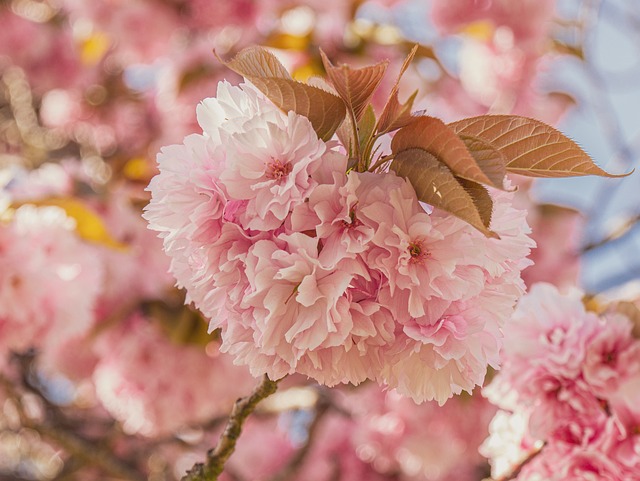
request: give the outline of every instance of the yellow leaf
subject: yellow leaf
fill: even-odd
[[[465,25],[459,32],[480,41],[486,41],[490,40],[493,36],[495,31],[495,26],[491,21],[487,20],[479,20]]]
[[[106,34],[99,32],[95,32],[82,40],[80,44],[80,55],[82,63],[87,66],[94,66],[103,58],[110,46],[110,42],[109,38]]]
[[[118,241],[111,236],[99,215],[89,208],[82,202],[76,199],[70,198],[50,198],[37,201],[31,201],[23,203],[39,206],[54,206],[63,209],[67,215],[75,220],[76,224],[76,233],[84,240],[118,250],[127,250],[127,245]]]
[[[146,180],[150,179],[153,173],[146,158],[139,157],[135,157],[126,162],[123,169],[123,173],[126,178],[133,180]]]
[[[310,35],[295,35],[287,33],[277,33],[266,39],[266,45],[273,48],[285,50],[304,51],[309,47],[311,40]]]
[[[307,63],[298,67],[292,72],[292,76],[295,80],[303,82],[307,82],[310,78],[322,75],[324,71],[318,63],[314,61],[311,61]]]

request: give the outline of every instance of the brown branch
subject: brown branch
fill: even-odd
[[[43,424],[28,425],[28,426],[64,449],[87,463],[98,467],[111,476],[120,479],[132,481],[145,481],[146,477],[141,474],[134,468],[123,462],[117,458],[109,451],[73,433],[62,430],[56,427]]]
[[[99,442],[86,439],[70,430],[67,425],[67,419],[57,407],[47,399],[38,386],[33,384],[29,378],[33,367],[34,357],[32,353],[20,355],[15,355],[14,359],[21,368],[22,387],[28,392],[37,396],[46,408],[44,419],[40,420],[34,420],[29,417],[22,404],[22,395],[12,381],[0,375],[0,383],[9,397],[14,401],[22,426],[36,431],[44,438],[64,449],[67,453],[88,464],[98,467],[110,476],[116,478],[129,481],[145,481],[146,477],[133,467],[113,455],[109,449],[101,446]]]
[[[248,417],[255,409],[259,402],[275,392],[279,381],[271,381],[266,374],[260,383],[249,396],[238,399],[235,403],[225,429],[217,445],[214,449],[209,450],[205,463],[198,463],[193,466],[182,479],[182,481],[216,481],[223,470],[226,462],[234,451],[244,423]]]
[[[597,241],[587,244],[580,249],[580,254],[584,254],[610,243],[617,241],[623,238],[640,222],[640,214],[636,214],[628,219],[621,225],[614,229],[601,239]]]

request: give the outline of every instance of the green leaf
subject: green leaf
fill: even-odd
[[[376,89],[380,83],[383,77],[389,61],[384,61],[372,66],[355,69],[345,64],[335,67],[321,50],[321,57],[330,82],[344,101],[348,109],[352,110],[356,121],[360,120]]]
[[[361,151],[363,151],[368,142],[370,141],[374,133],[376,124],[376,119],[375,112],[372,105],[369,104],[366,109],[362,117],[358,123],[358,137]]]
[[[487,142],[504,155],[507,160],[506,168],[508,172],[535,177],[561,177],[595,175],[606,177],[623,177],[629,175],[634,171],[624,174],[610,174],[598,167],[586,152],[573,141],[554,128],[542,122],[530,118],[507,115],[486,115],[470,118],[451,123],[449,127],[459,134],[477,137]]]
[[[489,230],[484,221],[491,219],[491,207],[484,204],[481,195],[473,185],[471,189],[478,200],[474,202],[474,198],[453,174],[449,168],[438,160],[435,156],[420,148],[414,148],[405,150],[397,154],[389,167],[400,176],[408,179],[414,188],[419,200],[450,213],[465,221],[488,237],[498,238],[497,234]],[[479,208],[484,209],[481,214]]]
[[[477,137],[462,134],[458,136],[464,143],[471,154],[482,171],[491,181],[493,185],[502,187],[506,173],[506,165],[507,161],[502,153],[487,142]]]
[[[108,247],[115,250],[127,250],[129,246],[117,240],[112,236],[103,220],[94,210],[90,208],[83,202],[77,199],[70,197],[52,197],[38,200],[14,204],[15,207],[25,204],[31,204],[39,207],[54,206],[63,209],[68,217],[73,218],[76,223],[75,230],[78,236],[83,239],[90,242]]]
[[[353,144],[355,135],[354,134],[352,125],[350,117],[346,117],[342,123],[336,131],[336,135],[343,146],[344,146],[348,153],[349,157],[352,157],[354,154],[354,146]]]
[[[484,173],[476,162],[463,141],[449,128],[440,120],[433,117],[417,117],[408,125],[399,130],[392,140],[391,147],[394,154],[409,149],[419,148],[431,154],[448,167],[456,176],[479,183],[491,185],[498,188],[502,187],[501,183],[496,185]]]

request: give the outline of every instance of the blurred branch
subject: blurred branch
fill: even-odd
[[[271,381],[268,376],[264,375],[263,379],[250,395],[239,399],[235,403],[225,429],[216,447],[207,453],[207,458],[205,463],[198,463],[193,466],[182,479],[182,481],[212,481],[217,480],[224,468],[226,462],[235,450],[236,443],[241,433],[244,423],[248,417],[255,409],[259,402],[275,392],[279,381]]]
[[[626,168],[634,164],[634,155],[633,150],[625,136],[616,110],[609,93],[608,85],[605,78],[595,62],[594,56],[596,29],[601,11],[605,3],[601,0],[584,0],[581,15],[581,19],[584,26],[582,30],[582,44],[586,60],[582,64],[586,78],[590,84],[592,93],[590,98],[605,140],[616,153],[616,160]],[[607,207],[612,201],[615,193],[623,183],[619,182],[612,185],[602,181],[594,197],[598,201],[590,208],[589,217],[596,219],[608,214]]]
[[[331,403],[327,396],[320,395],[317,402],[313,419],[309,425],[305,442],[298,450],[295,454],[289,461],[276,475],[271,478],[271,481],[287,481],[293,478],[304,462],[314,443],[316,433],[319,425],[324,416],[329,410]]]
[[[630,233],[637,224],[640,223],[640,214],[636,214],[636,215],[626,220],[622,225],[618,226],[603,238],[597,241],[589,243],[582,247],[579,252],[581,255],[615,241],[620,240]]]
[[[44,423],[28,426],[66,450],[71,453],[90,464],[101,468],[104,472],[116,478],[131,481],[145,481],[146,477],[144,476],[135,469],[117,458],[108,450],[79,436],[74,433],[65,431],[60,429],[56,426],[51,426]]]
[[[22,427],[34,430],[44,438],[64,449],[67,453],[88,464],[98,467],[108,475],[118,479],[130,481],[145,481],[146,477],[133,467],[114,456],[111,450],[104,446],[97,440],[89,440],[69,428],[69,422],[60,409],[51,402],[33,380],[35,355],[30,352],[28,353],[14,356],[13,360],[20,368],[19,372],[22,382],[22,388],[36,396],[45,408],[41,419],[34,419],[28,414],[23,405],[22,394],[12,380],[0,374],[0,383],[8,396],[14,403]]]

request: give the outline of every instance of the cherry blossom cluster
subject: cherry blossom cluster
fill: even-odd
[[[254,380],[245,369],[232,365],[230,357],[219,353],[216,339],[206,339],[205,343],[181,342],[164,329],[156,314],[140,307],[149,301],[174,295],[166,257],[158,240],[131,204],[130,193],[120,187],[106,202],[96,197],[82,199],[74,190],[74,184],[84,182],[76,161],[45,165],[31,172],[17,167],[5,170],[0,191],[0,376],[10,372],[12,355],[35,350],[38,370],[45,376],[63,376],[89,389],[94,403],[122,423],[126,432],[154,436],[174,432],[182,427],[228,413],[235,399],[250,389]],[[87,216],[94,225],[103,226],[109,239],[87,239],[81,225]],[[179,319],[171,318],[168,327],[179,326]],[[232,376],[234,383],[226,382]]]
[[[135,314],[117,328],[110,331],[100,338],[96,350],[99,356],[93,375],[97,395],[104,407],[118,420],[122,422],[125,431],[152,436],[172,433],[189,423],[200,422],[229,413],[236,399],[251,389],[254,379],[242,370],[232,365],[229,357],[214,351],[209,357],[200,345],[183,345],[173,342],[142,315]],[[149,376],[149,372],[161,372],[162,375]]]
[[[504,367],[485,391],[490,400],[502,409],[491,423],[490,433],[481,450],[491,460],[494,478],[508,475],[529,458],[515,479],[521,480],[640,480],[640,458],[638,454],[640,427],[640,341],[632,336],[633,324],[626,316],[613,312],[601,315],[586,310],[581,300],[582,294],[578,289],[562,295],[553,285],[540,283],[533,286],[529,294],[521,299],[505,334]]]
[[[488,238],[454,216],[419,203],[411,183],[391,172],[360,172],[347,169],[348,158],[339,144],[320,140],[306,117],[281,111],[247,83],[237,87],[221,81],[215,98],[205,99],[196,109],[203,133],[187,136],[182,144],[165,147],[158,156],[160,174],[151,181],[152,200],[145,214],[152,229],[159,231],[171,260],[171,270],[191,301],[211,320],[210,329],[222,329],[222,350],[234,354],[237,363],[247,364],[255,376],[266,373],[274,380],[297,371],[327,385],[375,379],[418,401],[436,399],[441,402],[482,382],[488,365],[497,366],[502,324],[509,318],[516,299],[525,291],[519,272],[530,263],[526,258],[532,246],[523,212],[510,207],[511,193],[495,191],[492,227],[501,239]]]
[[[494,112],[509,112],[532,116],[555,124],[572,102],[567,96],[545,93],[540,86],[540,75],[552,61],[549,42],[552,30],[557,0],[522,0],[515,2],[504,0],[434,0],[431,5],[431,20],[442,36],[458,35],[459,45],[456,53],[458,68],[458,78],[453,81],[445,78],[438,92],[445,109],[453,108],[454,115],[480,113],[489,108]],[[449,100],[443,93],[448,89],[455,99]]]
[[[30,348],[35,340],[45,348],[56,350],[65,339],[85,335],[93,323],[93,309],[98,297],[104,271],[102,264],[93,254],[91,248],[80,241],[74,232],[75,224],[61,208],[24,205],[15,210],[10,220],[0,221],[0,369],[6,364],[8,351],[20,351]]]

